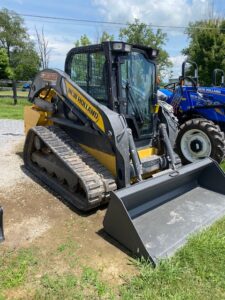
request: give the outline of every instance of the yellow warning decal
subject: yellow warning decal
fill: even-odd
[[[219,114],[224,116],[225,112],[224,114],[224,109],[216,108],[215,107],[215,111]]]
[[[156,148],[152,147],[148,148],[138,150],[138,154],[140,159],[145,159],[143,158],[149,157],[153,155],[157,154],[157,152],[158,152]]]
[[[65,82],[67,90],[67,97],[80,108],[82,112],[83,112],[104,132],[105,132],[105,128],[104,124],[103,119],[100,113],[84,96],[67,81],[65,79]]]

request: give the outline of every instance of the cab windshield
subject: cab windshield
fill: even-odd
[[[155,65],[149,60],[140,52],[130,52],[120,65],[121,82],[122,90],[121,88],[122,98],[127,98],[127,115],[134,117],[137,123],[139,130],[141,136],[149,135],[152,131],[152,121],[151,106],[152,106],[155,89]]]

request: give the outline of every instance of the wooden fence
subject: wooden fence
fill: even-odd
[[[26,98],[28,94],[22,95],[21,96],[21,92],[27,91],[27,92],[29,91],[29,87],[25,88],[24,85],[25,84],[31,85],[30,84],[32,83],[29,81],[24,81],[6,80],[0,80],[0,98],[12,98],[14,102],[15,106],[16,105],[19,98]]]

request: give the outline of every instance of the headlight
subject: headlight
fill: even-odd
[[[154,49],[152,49],[152,54],[150,55],[154,58],[156,58],[158,54],[158,50]]]
[[[122,50],[123,48],[123,43],[113,43],[113,50]]]
[[[114,51],[130,52],[132,48],[133,47],[129,44],[125,44],[124,42],[113,42],[113,43],[112,47]]]
[[[127,52],[130,52],[131,50],[131,45],[127,44],[125,44],[125,48],[123,49]]]

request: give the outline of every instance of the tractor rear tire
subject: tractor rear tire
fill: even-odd
[[[198,160],[206,157],[210,157],[219,163],[221,163],[224,158],[225,154],[225,137],[219,126],[214,124],[213,122],[206,119],[200,118],[196,118],[187,121],[181,125],[176,141],[176,150],[181,159],[182,164],[187,164]]]

